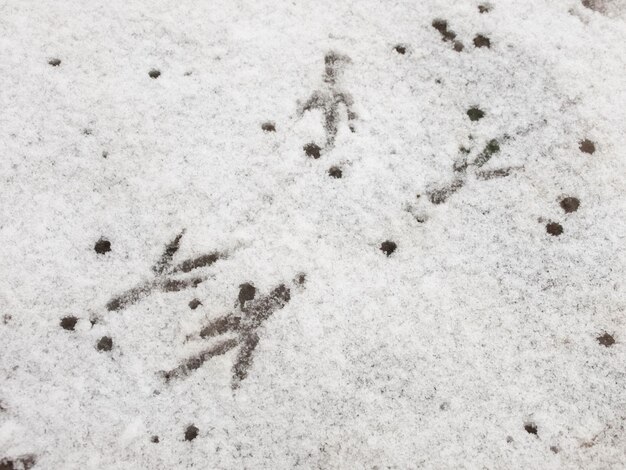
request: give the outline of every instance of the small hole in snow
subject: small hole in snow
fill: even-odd
[[[464,47],[463,43],[460,41],[455,41],[453,47],[454,51],[459,52],[463,51]]]
[[[160,441],[158,436],[156,435],[155,435],[151,437],[151,442],[154,443],[159,443]]]
[[[527,423],[524,425],[524,429],[525,429],[527,433],[535,435],[537,435],[538,431],[537,426],[533,423]]]
[[[339,167],[333,166],[328,171],[329,176],[333,178],[338,179],[342,178],[342,171]]]
[[[321,149],[317,144],[313,143],[309,143],[304,146],[303,149],[304,150],[306,155],[315,159],[321,158],[320,157],[321,153]]]
[[[453,40],[456,36],[456,33],[448,29],[448,24],[446,20],[436,19],[432,22],[433,29],[434,28],[442,35],[442,40],[447,41]]]
[[[563,210],[567,213],[569,213],[577,211],[579,207],[580,203],[579,199],[578,199],[574,197],[565,197],[560,201],[560,205]]]
[[[195,439],[198,435],[199,430],[196,426],[192,425],[191,425],[186,428],[184,436],[186,441],[191,441]]]
[[[275,132],[276,130],[275,125],[273,122],[269,122],[269,121],[262,124],[262,130],[266,132]]]
[[[488,37],[479,34],[473,40],[475,47],[480,48],[485,47],[490,48],[490,40]]]
[[[48,61],[48,64],[54,67],[57,67],[61,64],[61,60],[57,58],[53,58]]]
[[[102,351],[111,351],[113,344],[112,338],[108,336],[104,336],[98,340],[97,345],[97,350]]]
[[[407,52],[406,46],[402,45],[398,44],[400,45],[396,45],[394,49],[397,53],[402,55],[406,54],[406,50]]]
[[[606,347],[608,347],[612,346],[615,342],[615,340],[613,336],[607,333],[604,333],[604,334],[598,337],[597,336],[598,343]]]
[[[387,240],[387,241],[383,242],[380,247],[380,250],[384,253],[389,257],[392,253],[394,253],[397,248],[397,244],[395,242]]]
[[[248,302],[255,299],[256,294],[256,290],[255,286],[250,283],[246,282],[239,286],[240,290],[239,289],[238,300],[242,309],[247,301]]]
[[[66,316],[68,317],[63,317],[60,322],[60,326],[64,329],[69,331],[73,331],[75,327],[78,320],[76,317],[72,316]]]
[[[579,146],[580,151],[584,153],[593,154],[595,151],[595,143],[588,139],[583,139],[585,140],[580,141]]]
[[[96,243],[94,247],[94,250],[99,254],[106,254],[106,253],[111,251],[111,242],[104,238],[100,238]]]
[[[547,233],[553,236],[558,236],[562,234],[563,232],[563,228],[561,224],[555,222],[551,222],[546,225],[546,229]]]
[[[190,308],[190,309],[194,310],[199,306],[203,304],[197,299],[194,299],[190,301],[188,305]]]
[[[484,112],[477,107],[471,107],[467,112],[467,114],[471,121],[477,121],[483,118],[485,114],[484,113]]]
[[[157,79],[161,74],[161,72],[160,71],[156,69],[153,69],[149,71],[149,74],[150,78],[155,79]]]
[[[550,449],[554,454],[557,454],[559,452],[559,448],[556,446],[551,446]]]
[[[491,6],[487,4],[482,4],[478,6],[479,13],[483,14],[491,11]]]
[[[108,155],[108,151],[103,151],[102,153],[102,157],[106,159],[107,158],[109,154]]]

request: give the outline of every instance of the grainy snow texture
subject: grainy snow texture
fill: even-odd
[[[626,187],[626,4],[625,0],[359,1],[166,1],[2,0],[0,8],[0,469],[521,469],[622,469],[626,467]]]

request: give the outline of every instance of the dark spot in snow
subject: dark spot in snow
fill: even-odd
[[[397,248],[397,244],[395,242],[387,240],[387,241],[383,242],[380,247],[380,250],[384,253],[389,257],[392,253],[394,253]]]
[[[333,178],[338,179],[342,178],[342,171],[339,167],[333,166],[328,171],[329,176]]]
[[[64,329],[69,331],[73,331],[78,320],[76,317],[72,316],[66,316],[68,317],[63,317],[60,322],[60,326]]]
[[[100,238],[96,243],[94,247],[96,253],[101,254],[106,254],[106,253],[111,251],[111,242],[104,238]]]
[[[612,346],[615,342],[615,340],[613,336],[607,333],[604,333],[604,334],[598,337],[597,336],[598,343],[606,347],[608,347]]]
[[[559,448],[556,446],[552,446],[551,445],[550,450],[555,454],[559,453]]]
[[[108,157],[108,153],[107,151],[103,151],[102,153],[102,157],[106,159]]]
[[[592,10],[595,11],[602,13],[604,12],[604,6],[602,0],[582,0],[582,5],[587,8]]]
[[[595,143],[588,139],[583,139],[585,140],[580,141],[579,146],[580,151],[584,153],[593,154],[595,151]]]
[[[402,45],[398,44],[400,45],[396,45],[394,49],[398,54],[404,55],[406,52],[407,51],[406,46]]]
[[[87,136],[91,135],[93,134],[93,130],[89,128],[84,128],[86,129],[83,129],[82,133]]]
[[[24,455],[19,457],[13,458],[4,458],[0,460],[0,470],[30,470],[35,465],[36,461],[35,456],[31,455]]]
[[[321,153],[321,149],[317,144],[313,143],[309,143],[304,146],[303,149],[304,150],[306,155],[315,159],[321,158],[320,157]]]
[[[538,430],[537,426],[533,423],[527,423],[524,425],[524,429],[525,429],[527,433],[535,435],[537,435],[538,431]]]
[[[256,294],[256,288],[252,284],[248,283],[244,283],[239,286],[240,288],[238,299],[241,308],[243,308],[246,302],[250,301],[254,299]]]
[[[555,222],[551,222],[546,225],[546,229],[547,233],[553,236],[558,236],[562,234],[563,232],[563,228],[561,224]]]
[[[161,74],[161,72],[160,71],[156,69],[153,69],[149,71],[149,77],[153,79],[157,79]]]
[[[48,61],[48,64],[54,67],[57,67],[61,64],[61,60],[57,58],[53,58]]]
[[[159,443],[160,441],[158,436],[157,435],[153,435],[150,440],[151,440],[152,443]]]
[[[196,426],[192,425],[191,425],[186,428],[184,436],[186,441],[191,441],[195,439],[198,435],[199,430]]]
[[[451,41],[456,37],[456,33],[448,29],[447,21],[439,19],[435,19],[437,20],[433,20],[432,25],[442,36],[442,40],[447,41]]]
[[[306,274],[302,273],[301,273],[299,274],[298,274],[295,280],[296,283],[300,285],[303,285],[306,281]]]
[[[443,411],[447,411],[448,410],[450,406],[448,402],[445,402],[441,403],[439,408]]]
[[[199,306],[203,304],[197,299],[194,299],[190,301],[188,305],[190,308],[190,309],[194,310]]]
[[[266,132],[275,132],[276,130],[275,125],[273,122],[269,122],[269,121],[262,124],[262,130]]]
[[[487,37],[479,34],[473,40],[475,47],[480,48],[485,47],[490,48],[490,39]]]
[[[436,19],[432,21],[432,25],[441,35],[442,41],[447,42],[453,42],[453,49],[458,52],[461,52],[464,48],[464,47],[461,41],[455,40],[456,36],[456,33],[448,28],[448,24],[446,20]]]
[[[491,10],[491,6],[487,4],[482,4],[478,6],[478,10],[481,14],[490,12]]]
[[[113,344],[112,338],[108,336],[104,336],[98,340],[96,348],[100,351],[111,351]]]
[[[514,440],[512,436],[507,436],[506,441],[508,443],[512,443]]]
[[[577,211],[579,207],[580,203],[579,199],[578,199],[574,197],[565,197],[560,201],[560,205],[563,210],[567,213],[569,213]]]
[[[483,118],[484,116],[484,112],[478,108],[476,107],[471,107],[467,112],[467,114],[471,121],[477,121]]]

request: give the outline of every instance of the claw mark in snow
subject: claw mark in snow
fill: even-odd
[[[353,99],[350,94],[338,88],[337,83],[338,76],[344,64],[352,62],[349,57],[331,51],[326,54],[325,59],[325,70],[323,76],[323,85],[318,90],[314,91],[305,103],[300,106],[298,111],[301,116],[306,112],[317,109],[322,111],[324,118],[324,126],[326,134],[325,149],[333,148],[338,131],[338,127],[340,119],[340,106],[344,105],[346,109],[347,119],[349,123],[350,130],[354,132],[354,127],[352,122],[358,117],[352,108],[353,104]]]
[[[210,266],[218,260],[225,258],[225,254],[218,252],[209,253],[185,260],[177,264],[173,264],[173,259],[180,246],[180,242],[184,234],[184,230],[167,244],[161,256],[152,268],[155,278],[131,288],[110,300],[106,305],[108,311],[119,311],[141,300],[155,291],[170,292],[175,292],[192,287],[196,287],[207,278],[203,276],[195,276],[179,279],[172,276],[188,273],[200,268]]]
[[[240,348],[232,368],[232,377],[231,386],[233,390],[238,388],[241,381],[245,379],[252,364],[254,351],[260,339],[258,330],[265,320],[284,307],[291,300],[291,290],[282,283],[268,294],[255,300],[256,290],[249,282],[241,285],[238,299],[239,311],[217,318],[201,329],[199,336],[203,339],[209,339],[231,333],[236,337],[222,339],[210,347],[185,360],[178,367],[161,373],[167,383],[174,378],[183,378],[189,375],[213,357],[220,356],[235,348]]]
[[[456,178],[449,184],[434,189],[428,192],[429,200],[436,205],[444,203],[450,196],[458,191],[465,185],[468,168],[472,167],[476,169],[474,173],[477,180],[487,180],[509,176],[512,171],[520,169],[515,167],[508,167],[491,170],[482,170],[482,167],[496,154],[500,152],[500,144],[496,139],[492,139],[486,145],[482,152],[479,153],[473,161],[464,160],[453,164],[453,170]],[[462,153],[469,153],[468,149],[462,148]]]

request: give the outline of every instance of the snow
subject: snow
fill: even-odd
[[[0,468],[69,469],[404,468],[623,468],[626,464],[625,234],[626,8],[625,0],[456,2],[452,1],[157,1],[6,1],[0,4],[0,440]],[[197,358],[207,359],[184,376],[167,379],[164,374]],[[110,301],[139,286],[137,298],[117,310],[106,307]],[[199,331],[229,318],[224,332],[203,339]],[[184,262],[212,253],[220,258],[185,271]],[[445,20],[455,39],[444,41],[432,21]],[[256,298],[239,303],[240,285],[253,284]],[[579,199],[578,209],[567,214],[559,204],[565,196]],[[311,142],[321,146],[320,158],[309,158],[302,148]],[[104,335],[113,338],[111,351],[96,348]],[[473,46],[478,34],[490,38],[490,48]],[[110,242],[110,250],[99,254],[94,248],[101,238]],[[476,106],[485,115],[473,122],[466,112]],[[386,240],[398,245],[388,256],[379,249]],[[77,317],[74,330],[61,327],[62,318]],[[579,149],[585,138],[594,143],[593,154]],[[550,222],[562,226],[559,236],[546,233]],[[199,429],[196,439],[184,439],[190,424]],[[453,187],[441,202],[431,194]],[[342,178],[329,177],[331,166],[342,170]],[[182,234],[169,259],[166,247]],[[494,138],[500,149],[484,154]],[[175,284],[198,278],[198,286]],[[164,258],[164,272],[153,269]],[[236,364],[246,370],[237,380]]]

